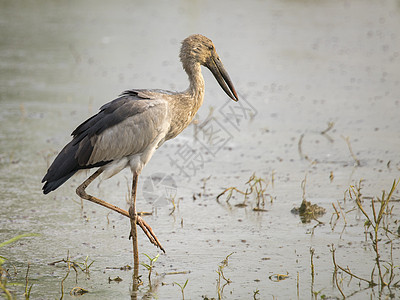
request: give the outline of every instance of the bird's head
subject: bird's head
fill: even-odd
[[[230,98],[235,101],[238,101],[238,96],[229,76],[222,63],[211,40],[204,36],[199,34],[195,34],[190,36],[183,40],[180,54],[180,58],[185,69],[188,70],[190,65],[191,66],[198,64],[205,66],[211,71],[221,87]]]

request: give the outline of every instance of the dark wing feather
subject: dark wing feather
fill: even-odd
[[[91,136],[95,134],[99,134],[106,129],[111,127],[121,122],[130,116],[135,114],[140,113],[140,107],[137,107],[137,111],[133,110],[123,110],[119,109],[125,104],[134,100],[149,100],[149,98],[140,96],[136,90],[129,90],[122,93],[120,97],[102,106],[99,113],[93,116],[84,122],[80,125],[73,131],[71,135],[75,138],[79,136],[81,139],[76,141],[79,142],[87,135]],[[103,122],[98,122],[100,118]]]
[[[72,133],[73,139],[61,151],[55,159],[42,180],[44,184],[43,189],[44,195],[56,189],[65,182],[79,170],[103,166],[112,160],[105,161],[101,161],[90,164],[88,162],[93,150],[96,138],[99,134],[108,128],[115,126],[129,117],[142,112],[145,108],[141,105],[129,105],[132,101],[149,100],[146,96],[141,96],[140,90],[131,90],[125,92],[118,98],[104,105],[100,108],[100,112],[90,118],[78,126]],[[123,108],[129,107],[128,110]]]

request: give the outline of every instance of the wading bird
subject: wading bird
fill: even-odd
[[[201,35],[197,34],[190,36],[183,40],[180,55],[180,59],[190,81],[189,88],[183,92],[175,92],[151,89],[136,89],[125,91],[116,99],[102,106],[99,112],[78,126],[72,133],[72,140],[63,148],[49,168],[43,179],[43,193],[46,194],[56,189],[64,183],[79,170],[86,169],[99,168],[77,188],[76,193],[82,198],[104,206],[130,218],[132,227],[131,235],[136,238],[136,224],[140,226],[151,242],[164,251],[156,236],[149,225],[136,212],[136,192],[138,176],[155,151],[159,147],[166,141],[175,137],[189,125],[203,102],[204,94],[204,81],[201,71],[201,66],[207,67],[213,74],[221,87],[231,99],[238,102],[238,96],[211,40]],[[130,208],[128,212],[86,193],[87,186],[102,173],[106,179],[116,174],[126,167],[130,167],[133,174],[132,195]]]

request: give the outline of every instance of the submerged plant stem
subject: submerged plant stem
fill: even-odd
[[[350,153],[352,157],[356,164],[356,166],[360,166],[361,164],[360,160],[357,158],[352,149],[351,142],[350,144],[350,139],[351,138],[347,137],[342,136],[342,137],[345,141],[348,147]]]

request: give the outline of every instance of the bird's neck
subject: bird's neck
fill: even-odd
[[[191,64],[188,66],[184,66],[184,68],[188,76],[190,84],[188,89],[184,92],[193,100],[193,105],[195,106],[196,112],[202,104],[203,103],[204,95],[205,84],[204,83],[204,79],[201,72],[201,68],[200,64],[196,63],[197,64]]]
[[[172,115],[172,119],[171,123],[173,124],[170,129],[166,137],[166,140],[173,138],[185,129],[192,121],[198,110],[203,103],[204,95],[204,81],[203,77],[201,73],[201,69],[200,64],[190,64],[189,66],[184,64],[184,68],[189,78],[190,84],[188,89],[181,93],[179,93],[179,96],[171,98],[172,101],[170,103]]]

